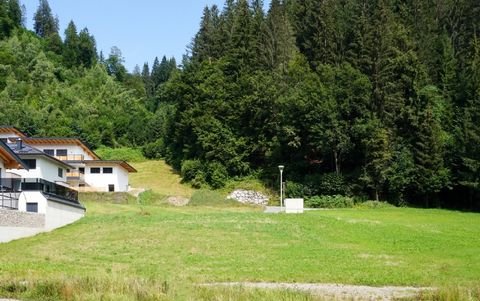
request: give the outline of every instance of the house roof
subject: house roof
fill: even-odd
[[[73,169],[74,167],[64,162],[59,160],[54,157],[47,154],[42,151],[22,142],[21,148],[18,148],[18,144],[16,143],[9,143],[7,144],[10,149],[17,155],[21,158],[25,159],[32,156],[41,156],[47,158],[47,159],[56,163],[68,169]]]
[[[0,126],[0,133],[4,133],[9,134],[9,133],[14,134],[19,137],[25,138],[27,137],[26,134],[21,131],[17,128],[12,126],[8,126],[2,125],[4,126]]]
[[[103,164],[101,165],[108,164],[112,164],[119,165],[129,172],[132,173],[136,173],[137,171],[136,169],[125,161],[117,160],[86,160],[84,161],[86,165],[92,165]]]
[[[3,159],[5,167],[9,169],[18,169],[22,168],[28,170],[28,168],[24,162],[21,159],[15,152],[11,150],[9,146],[7,145],[2,141],[0,141],[0,158]]]
[[[78,138],[53,137],[25,137],[24,140],[27,143],[33,145],[59,144],[62,145],[76,145],[81,147],[86,153],[90,155],[93,159],[100,160],[100,157]]]

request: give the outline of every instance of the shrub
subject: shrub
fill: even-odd
[[[197,160],[186,160],[182,162],[181,169],[181,175],[183,180],[187,182],[189,182],[196,178],[197,173],[202,172],[202,165],[201,161]]]
[[[212,188],[217,189],[224,187],[228,179],[228,174],[227,170],[224,165],[218,162],[213,162],[207,165],[207,181],[210,185]]]
[[[99,155],[102,159],[107,160],[118,160],[132,162],[142,162],[146,160],[142,153],[140,149],[124,147],[122,148],[113,148],[101,147],[95,151],[97,155]]]
[[[307,186],[311,188],[311,195],[347,195],[349,192],[349,188],[345,181],[344,177],[342,175],[335,173],[324,173],[326,174],[314,175],[309,175],[305,177],[305,182]]]
[[[321,196],[316,196],[306,199],[305,203],[306,207],[315,208],[350,208],[354,207],[354,203],[353,198],[339,195],[328,196],[330,195],[323,195]]]
[[[306,185],[296,182],[291,181],[287,181],[286,184],[285,191],[285,195],[289,198],[303,198],[311,195],[311,188]]]
[[[206,177],[203,171],[202,170],[198,170],[194,177],[190,182],[192,187],[198,189],[202,188],[203,187],[207,184]]]
[[[142,152],[145,157],[149,159],[159,159],[164,157],[166,152],[165,144],[164,143],[163,139],[160,138],[153,142],[147,144],[142,147]]]
[[[370,200],[368,201],[362,202],[357,204],[356,207],[360,208],[371,209],[391,208],[396,207],[386,202],[383,202]]]

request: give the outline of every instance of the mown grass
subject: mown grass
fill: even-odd
[[[358,284],[378,286],[395,285],[478,288],[480,271],[480,238],[480,214],[402,208],[329,210],[309,212],[302,215],[268,215],[250,207],[221,207],[196,205],[178,208],[140,204],[118,204],[95,201],[85,201],[88,210],[85,218],[74,224],[49,233],[0,245],[0,295],[35,300],[143,300],[317,300],[309,295],[282,291],[272,292],[250,290],[202,288],[195,286],[201,283],[235,281],[300,282]],[[450,300],[426,295],[423,300]],[[444,295],[453,294],[449,288]]]

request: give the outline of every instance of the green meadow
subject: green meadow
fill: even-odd
[[[374,286],[406,286],[439,288],[438,292],[416,298],[426,300],[457,300],[464,297],[477,301],[480,294],[480,214],[453,211],[400,208],[324,210],[309,211],[302,215],[266,214],[256,207],[207,204],[181,207],[174,207],[163,203],[148,205],[133,198],[121,200],[85,194],[81,196],[88,210],[86,217],[76,223],[54,231],[0,245],[0,297],[13,297],[25,300],[322,300],[321,297],[289,291],[270,291],[239,288],[221,288],[205,287],[200,284],[216,282],[283,282],[356,284]]]

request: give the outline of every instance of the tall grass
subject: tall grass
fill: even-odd
[[[434,290],[421,292],[418,295],[411,299],[411,301],[458,301],[462,300],[469,301],[480,301],[480,284],[469,288],[456,286],[444,287]]]
[[[8,298],[20,298],[26,301],[31,300],[54,301],[95,301],[99,300],[110,301],[134,301],[205,300],[229,300],[248,301],[253,300],[278,301],[319,301],[324,299],[306,293],[289,290],[267,290],[238,287],[210,287],[191,285],[180,285],[161,280],[115,277],[94,277],[67,278],[27,281],[16,280],[0,281],[0,296]]]

